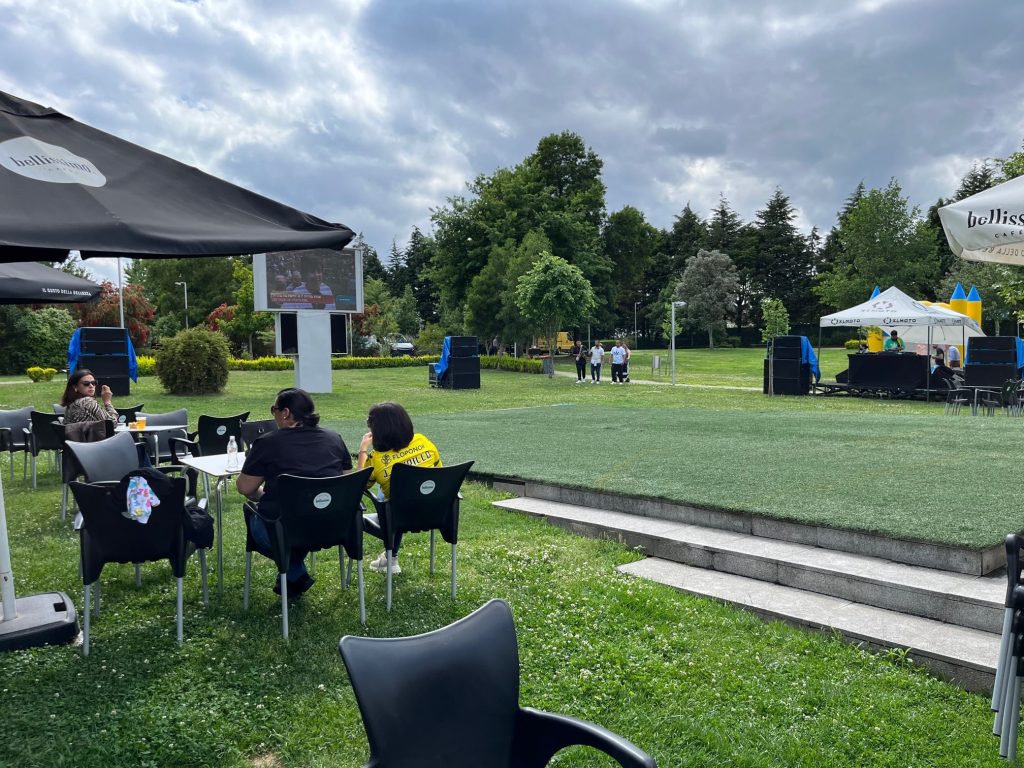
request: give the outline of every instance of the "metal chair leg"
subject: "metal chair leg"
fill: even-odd
[[[353,562],[351,558],[349,559],[344,584],[346,589],[351,583],[352,578]]]
[[[248,610],[249,604],[249,597],[251,573],[252,552],[247,551],[245,557],[244,587],[243,588],[243,610]]]
[[[310,552],[310,561],[309,565],[308,570],[311,576],[315,576],[316,568],[316,552]]]
[[[89,656],[90,642],[91,611],[90,609],[91,585],[86,584],[84,587],[84,618],[83,641],[83,656]]]
[[[391,550],[386,550],[386,608],[389,613],[392,605],[392,569],[393,559]]]
[[[454,601],[456,597],[457,588],[456,583],[456,565],[457,561],[456,556],[456,544],[451,544],[451,596]]]
[[[95,581],[94,604],[94,617],[99,618],[100,614],[101,592],[101,583],[99,578]]]
[[[343,547],[339,545],[338,549],[340,581],[342,588],[346,588],[345,569],[344,562],[345,556]]]
[[[135,563],[135,576],[136,588],[141,588],[142,584],[141,567],[141,563]]]
[[[204,606],[209,607],[209,602],[208,579],[208,574],[205,549],[200,549],[198,553],[201,571],[202,598]]]
[[[366,624],[365,601],[364,591],[363,572],[363,561],[359,560],[358,564],[357,579],[359,610],[360,622],[364,627]]]
[[[31,460],[32,484],[33,491],[37,489],[37,456],[33,453]]]
[[[429,573],[432,577],[434,575],[435,565],[435,530],[430,530],[430,562]]]
[[[177,643],[179,646],[183,644],[183,578],[179,576],[176,580],[177,585],[176,592],[176,617]]]
[[[69,489],[69,485],[63,482],[62,487],[61,514],[61,521],[63,524],[66,520]]]
[[[289,639],[288,609],[288,587],[286,574],[280,574],[282,613],[282,622],[283,636],[286,641]]]

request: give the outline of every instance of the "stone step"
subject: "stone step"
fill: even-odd
[[[661,519],[524,497],[495,502],[497,506],[539,517],[587,537],[615,539],[630,547],[640,547],[650,556],[793,588],[972,629],[996,633],[1001,631],[1005,583],[1003,575],[978,576],[903,564],[881,558]]]
[[[901,613],[746,577],[695,567],[657,558],[648,558],[618,567],[621,572],[655,581],[688,593],[729,603],[771,619],[779,619],[799,626],[821,630],[834,630],[850,641],[863,643],[875,650],[904,649],[912,661],[927,668],[934,674],[972,691],[983,694],[991,693],[999,646],[999,635]]]

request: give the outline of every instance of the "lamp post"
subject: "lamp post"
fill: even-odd
[[[635,348],[639,348],[638,336],[637,317],[637,309],[641,302],[635,300],[634,305],[634,337],[633,339]]]
[[[184,290],[184,306],[185,326],[186,331],[189,329],[188,318],[188,299],[187,282],[183,281],[176,281],[175,284],[177,286],[182,286]]]
[[[671,301],[671,357],[672,385],[676,385],[676,337],[675,314],[676,308],[683,308],[687,305],[685,301]]]

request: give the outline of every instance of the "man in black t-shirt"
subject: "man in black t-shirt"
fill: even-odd
[[[236,481],[236,489],[251,500],[258,501],[261,511],[273,518],[273,505],[283,503],[276,495],[277,478],[282,474],[292,474],[307,477],[332,477],[350,472],[353,466],[351,456],[342,438],[337,433],[318,427],[319,415],[315,413],[312,398],[302,389],[285,389],[278,393],[277,399],[271,411],[279,429],[255,440],[249,448],[241,472]],[[314,582],[307,572],[304,561],[307,551],[292,549],[287,575],[289,596],[297,597],[309,589]],[[250,519],[250,533],[267,554],[271,549],[270,536],[266,524],[254,514]],[[275,583],[275,592],[280,592],[280,585]]]

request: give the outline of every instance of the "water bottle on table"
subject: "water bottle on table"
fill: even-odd
[[[238,468],[238,452],[237,445],[234,435],[229,438],[226,450],[227,458],[227,467],[230,471]]]

